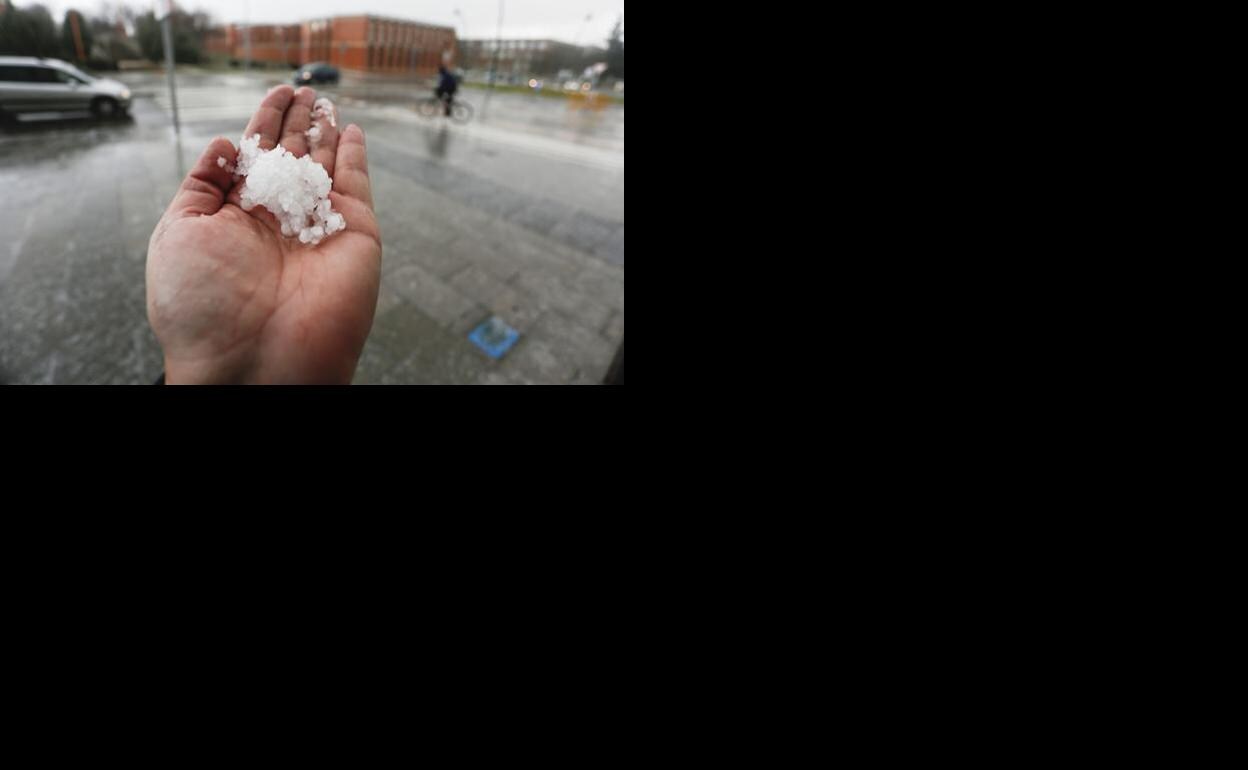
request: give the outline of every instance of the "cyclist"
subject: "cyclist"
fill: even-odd
[[[439,80],[435,93],[436,97],[442,100],[445,105],[445,115],[450,118],[453,99],[458,86],[457,80],[453,74],[447,70],[445,66],[439,66]]]

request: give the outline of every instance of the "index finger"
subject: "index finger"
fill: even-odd
[[[301,87],[293,93],[292,101],[285,113],[281,127],[280,144],[288,151],[298,158],[308,153],[308,142],[305,133],[312,123],[311,114],[312,105],[316,97],[315,91],[308,87]]]
[[[244,138],[259,134],[260,138],[259,147],[264,150],[270,150],[277,146],[285,114],[292,102],[294,90],[290,85],[283,84],[275,87],[266,94],[259,107],[250,120],[244,132]]]

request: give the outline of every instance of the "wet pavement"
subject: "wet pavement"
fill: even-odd
[[[465,89],[460,94],[477,112],[466,126],[418,116],[413,103],[429,94],[414,82],[346,77],[339,86],[317,89],[338,101],[341,120],[360,124],[367,133],[375,202],[384,245],[383,278],[376,319],[356,375],[356,383],[599,383],[623,337],[624,257],[624,108],[616,104],[598,112],[572,108],[563,100],[507,94]],[[136,94],[131,119],[106,123],[80,116],[0,128],[0,229],[9,236],[0,247],[0,383],[150,383],[162,372],[159,348],[146,321],[143,278],[147,239],[189,165],[214,135],[235,140],[268,86],[285,81],[282,73],[180,73],[179,79],[180,140],[171,130],[166,83],[161,73],[127,73],[122,77]],[[468,341],[469,331],[494,314],[520,331],[519,341],[497,362]]]

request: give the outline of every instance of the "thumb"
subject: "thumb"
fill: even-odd
[[[166,216],[212,215],[221,208],[234,183],[232,170],[237,158],[237,150],[229,140],[223,137],[217,137],[211,141],[194,166],[183,181],[166,212]],[[224,167],[219,159],[224,159]]]

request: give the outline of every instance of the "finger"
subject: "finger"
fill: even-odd
[[[373,210],[361,200],[332,191],[329,196],[333,210],[341,214],[346,222],[346,232],[353,232],[362,234],[374,240],[380,248],[381,242],[380,232]]]
[[[279,85],[270,90],[250,120],[244,132],[245,137],[260,134],[259,148],[266,150],[272,150],[277,144],[285,114],[293,99],[294,91],[290,85]]]
[[[364,133],[357,125],[351,124],[345,128],[337,144],[336,172],[333,176],[333,189],[345,196],[361,201],[372,211],[373,201],[369,176]]]
[[[337,108],[328,98],[323,98],[316,101],[327,104],[333,116],[332,121],[329,117],[319,118],[314,118],[314,122],[319,128],[319,136],[317,140],[309,143],[313,160],[323,166],[332,179],[335,172],[336,157],[340,134],[337,124]],[[314,108],[313,114],[317,113]]]
[[[232,170],[237,158],[237,150],[229,140],[223,137],[218,137],[212,140],[181,184],[169,208],[170,212],[179,215],[210,215],[216,213],[224,203],[233,186]]]
[[[301,87],[293,93],[292,101],[284,116],[280,136],[280,145],[298,158],[308,153],[308,139],[305,133],[312,124],[311,112],[313,103],[316,98],[316,90],[306,87]]]

